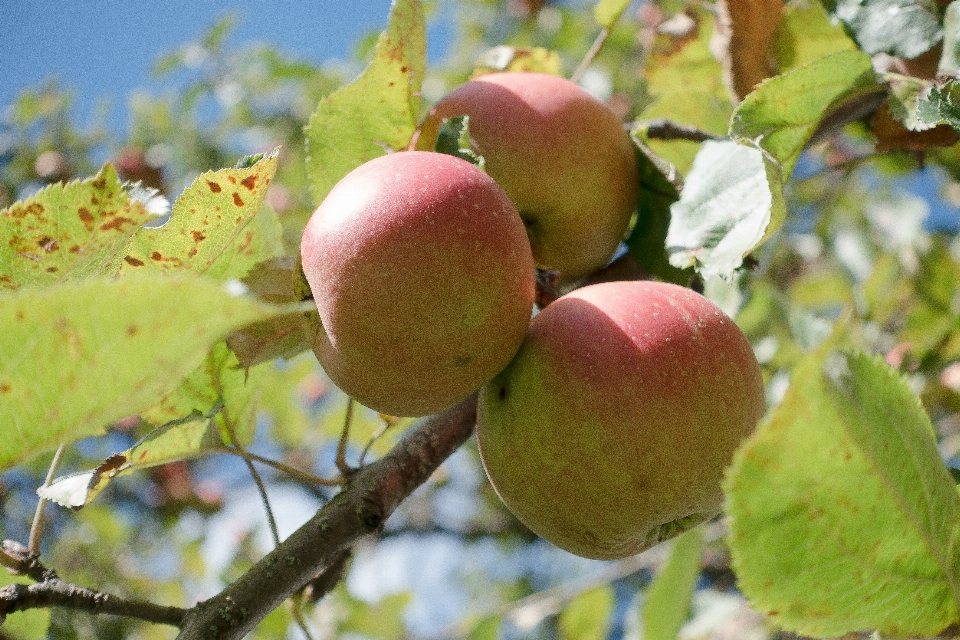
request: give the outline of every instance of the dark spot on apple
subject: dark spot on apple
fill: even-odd
[[[191,257],[195,256],[198,252],[197,248],[196,247],[192,247],[188,253],[188,256]]]
[[[21,321],[25,320],[25,315],[22,311],[18,310],[15,315],[16,320]]]
[[[500,390],[499,388],[498,396],[500,400],[504,400],[506,398],[507,394],[507,390],[506,385],[501,385]]]
[[[82,250],[81,249],[80,245],[76,244],[71,246],[68,250],[69,253],[74,253],[72,254],[78,253]]]
[[[45,252],[50,253],[59,249],[59,243],[54,239],[47,236],[43,236],[38,242],[38,244]]]
[[[468,355],[462,355],[453,358],[452,364],[456,367],[461,367],[466,366],[472,362],[472,357]]]
[[[135,325],[132,325],[127,328],[126,332],[128,336],[136,336],[139,332],[139,327]]]
[[[242,180],[240,184],[252,192],[256,186],[257,180],[257,175],[251,175]]]
[[[207,183],[212,193],[219,193],[222,191],[222,187],[217,182],[209,181]]]
[[[155,261],[160,261],[164,258],[163,257],[158,251],[155,251],[151,253],[150,258]]]
[[[59,267],[53,266],[46,268],[46,272],[50,273],[54,273],[58,271],[59,269],[57,268]]]
[[[205,239],[206,236],[201,232],[197,230],[191,231],[191,235],[193,239],[197,243]]]
[[[144,262],[130,255],[126,255],[124,258],[125,262],[126,262],[132,266],[136,267],[143,266]]]
[[[102,190],[106,189],[106,179],[102,176],[93,180],[92,185],[96,190]]]
[[[10,384],[6,382],[2,382],[1,384],[0,382],[0,394],[5,394],[10,392],[12,388]]]
[[[233,192],[233,200],[234,204],[238,207],[240,207],[244,206],[244,203],[240,196],[237,192]]]
[[[229,180],[232,184],[236,184],[237,182],[235,177],[233,176],[228,176],[228,182]]]

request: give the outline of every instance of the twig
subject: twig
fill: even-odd
[[[661,140],[686,140],[694,142],[702,142],[710,140],[722,140],[722,136],[705,131],[694,126],[675,122],[667,119],[655,119],[653,120],[636,122],[629,125],[632,130],[641,129],[647,138]]]
[[[610,33],[610,28],[606,27],[601,30],[591,47],[578,67],[574,72],[570,78],[572,82],[578,82],[583,75],[592,63],[605,43]]]
[[[336,457],[336,465],[343,478],[350,478],[355,471],[346,461],[346,450],[348,442],[354,409],[355,402],[352,397],[348,397],[348,401],[343,429],[341,435],[338,445]]]
[[[383,426],[374,433],[369,440],[362,451],[358,460],[358,466],[362,467],[366,457],[373,445],[381,437],[393,426],[400,420],[393,418],[388,418],[381,415]]]
[[[41,497],[36,510],[29,535],[28,546],[29,552],[33,555],[39,556],[42,535],[44,514],[48,499]],[[61,444],[58,448],[54,456],[44,482],[43,487],[47,487],[51,485],[55,477],[61,463],[65,450],[65,445]]]
[[[377,533],[396,507],[431,476],[440,465],[471,436],[476,415],[476,394],[445,412],[423,419],[384,457],[358,470],[344,490],[332,499],[313,517],[237,580],[211,599],[199,604],[188,612],[178,640],[238,640],[254,628],[266,615],[340,558],[344,552],[366,536]]]
[[[278,461],[263,457],[246,450],[246,455],[252,460],[271,467],[294,478],[299,482],[308,486],[316,485],[333,487],[334,486],[341,486],[344,482],[342,478],[333,479],[331,480],[322,478],[310,473],[300,470]],[[224,446],[222,447],[211,447],[208,451],[214,453],[223,453],[233,455],[244,456],[238,448]]]
[[[278,528],[262,478],[254,465],[249,453],[237,437],[235,425],[230,417],[224,398],[223,389],[219,377],[213,376],[213,383],[220,399],[221,408],[220,412],[231,441],[231,446],[235,448],[244,461],[255,483],[265,510],[268,523],[275,545],[280,545],[280,538]]]
[[[158,605],[154,603],[117,596],[77,586],[52,576],[46,580],[32,585],[18,584],[10,584],[0,589],[0,625],[8,614],[30,609],[55,606],[85,611],[94,614],[104,614],[130,617],[154,623],[164,624],[180,627],[188,610],[176,607]]]

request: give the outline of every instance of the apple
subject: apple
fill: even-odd
[[[633,145],[621,121],[605,103],[594,97],[573,82],[557,76],[531,72],[503,72],[480,76],[462,85],[441,99],[432,109],[420,127],[415,143],[418,149],[434,149],[439,128],[447,118],[469,115],[469,134],[476,151],[485,158],[485,170],[505,189],[525,222],[538,267],[559,271],[563,282],[572,282],[606,265],[623,238],[637,204],[638,172]]]
[[[336,184],[310,218],[301,241],[302,269],[316,303],[321,323],[313,342],[313,350],[333,382],[362,404],[388,415],[420,416],[438,412],[466,398],[507,365],[521,344],[532,313],[535,283],[534,261],[520,216],[503,190],[478,167],[452,156],[430,152],[406,151],[379,157],[356,168]]]
[[[532,531],[559,547],[586,558],[613,559],[634,554],[716,515],[722,504],[721,478],[741,440],[750,433],[766,409],[760,368],[747,340],[733,321],[702,295],[676,285],[637,281],[594,284],[560,297],[532,320],[522,346],[510,365],[480,390],[477,435],[483,465],[492,484],[509,510]]]

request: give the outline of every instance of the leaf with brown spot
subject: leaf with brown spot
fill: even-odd
[[[647,64],[646,76],[652,101],[640,117],[644,120],[664,118],[722,136],[726,135],[733,106],[730,96],[723,83],[721,66],[711,52],[709,45],[713,32],[711,15],[706,10],[688,14],[696,26],[690,31],[675,35],[663,33],[657,36]],[[688,172],[701,144],[686,140],[674,140],[668,141],[645,139],[645,143],[658,155],[675,165],[682,174]]]
[[[718,0],[717,5],[717,31],[713,45],[715,54],[722,60],[725,83],[738,100],[742,99],[765,79],[777,74],[777,63],[773,50],[774,39],[783,14],[783,0]]]
[[[106,425],[125,417],[143,412],[174,391],[182,379],[200,366],[209,349],[226,335],[249,324],[292,311],[289,307],[272,306],[249,298],[232,296],[220,283],[192,274],[169,275],[145,272],[127,277],[54,284],[43,288],[29,287],[0,298],[0,384],[9,387],[0,404],[0,471],[60,443],[102,433]]]
[[[306,126],[307,170],[311,192],[315,201],[320,202],[338,180],[360,164],[384,154],[388,149],[399,150],[406,148],[415,130],[419,113],[420,91],[426,64],[426,42],[424,12],[420,0],[396,0],[393,4],[387,29],[378,38],[372,62],[357,79],[321,100]]]
[[[108,163],[95,178],[63,184],[51,185],[26,201],[15,203],[0,212],[0,238],[10,238],[5,242],[0,242],[0,287],[15,289],[25,285],[48,285],[61,280],[75,280],[89,277],[113,275],[119,271],[127,254],[126,247],[131,237],[142,225],[153,217],[139,201],[130,198],[124,190],[114,168]]]
[[[135,270],[156,269],[163,271],[188,270],[221,280],[242,278],[254,263],[276,256],[280,250],[280,228],[275,213],[263,204],[267,188],[277,168],[279,149],[249,167],[225,169],[201,175],[176,201],[169,221],[161,227],[140,229],[130,242],[121,275]],[[242,196],[231,187],[224,189],[222,185],[238,184],[250,190]],[[215,212],[228,208],[237,215],[221,216]],[[249,238],[248,230],[253,233],[253,241]],[[251,252],[251,241],[256,250]]]

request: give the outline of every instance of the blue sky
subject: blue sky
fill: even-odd
[[[125,111],[127,94],[149,83],[152,66],[160,56],[204,33],[216,20],[233,11],[241,18],[229,42],[235,45],[247,42],[270,42],[292,57],[316,63],[349,57],[362,34],[385,27],[391,0],[255,0],[244,2],[215,2],[192,0],[137,1],[133,0],[99,0],[95,2],[69,2],[62,0],[0,0],[0,70],[0,110],[10,104],[19,92],[53,76],[76,96],[76,114],[82,123],[103,95],[109,97],[113,115]],[[431,42],[433,56],[441,43]]]

